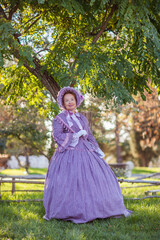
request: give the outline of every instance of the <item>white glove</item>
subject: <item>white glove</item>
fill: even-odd
[[[87,134],[86,130],[81,130],[77,133],[75,134],[79,137],[83,135],[83,136],[87,135]]]
[[[98,148],[96,152],[99,154],[100,158],[104,158],[105,156],[104,152],[99,148]]]
[[[86,130],[81,130],[77,133],[74,133],[73,136],[72,140],[69,146],[75,147],[78,143],[79,139],[79,137],[83,135],[84,137],[87,133]]]

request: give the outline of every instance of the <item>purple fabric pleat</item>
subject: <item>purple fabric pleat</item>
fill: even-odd
[[[79,142],[75,148],[63,147],[60,144],[64,144],[65,138],[64,136],[60,138],[60,142],[58,142],[58,132],[63,130],[63,125],[59,121],[59,126],[56,122],[56,131],[57,135],[53,137],[57,140],[58,147],[51,159],[46,176],[44,192],[44,205],[46,213],[44,218],[48,220],[54,218],[58,219],[69,220],[75,223],[83,223],[91,221],[97,218],[103,218],[127,216],[131,216],[132,211],[126,209],[124,203],[120,187],[116,177],[111,169],[105,161],[101,158],[98,155],[94,150],[89,143],[96,141],[92,134],[92,138],[90,135],[91,133],[88,126],[85,126],[85,118],[82,114],[80,119],[82,126],[86,127],[88,134],[87,138],[80,137]],[[75,122],[72,128],[77,133],[79,129]],[[69,136],[66,141],[66,145],[67,147],[70,141],[70,136]],[[65,121],[65,117],[63,114],[59,114]],[[98,146],[97,141],[94,146]],[[62,147],[64,151],[61,151]]]

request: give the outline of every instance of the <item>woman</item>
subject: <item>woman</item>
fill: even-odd
[[[64,109],[61,113],[57,115],[53,121],[53,138],[58,146],[51,159],[46,176],[44,192],[44,205],[46,213],[44,219],[49,220],[53,218],[67,220],[69,220],[75,223],[83,223],[91,221],[97,218],[102,218],[126,216],[126,217],[131,215],[132,211],[127,210],[124,205],[123,198],[119,184],[116,177],[111,169],[103,159],[104,155],[90,130],[87,118],[76,110],[83,100],[83,97],[79,91],[71,87],[64,87],[59,92],[57,99],[59,106]]]

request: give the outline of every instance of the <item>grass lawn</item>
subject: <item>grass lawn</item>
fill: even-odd
[[[160,172],[160,168],[155,168],[141,167],[136,167],[132,170],[132,174],[147,174],[145,175],[155,173],[157,172]]]
[[[21,169],[6,169],[1,171],[0,174],[9,175],[27,175],[27,174],[24,168],[19,168]],[[47,171],[47,169],[45,168],[39,169],[41,168],[29,168],[29,174],[41,174],[45,175]]]
[[[54,219],[50,221],[47,221],[42,218],[45,213],[42,202],[17,203],[13,202],[8,203],[4,202],[0,202],[0,239],[9,240],[7,239],[24,240],[39,240],[43,239],[52,240],[133,240],[131,239],[140,240],[160,240],[160,199],[156,198],[155,199],[133,200],[124,200],[127,208],[133,211],[133,215],[128,218],[112,219],[97,219],[92,222],[81,224],[74,224],[72,222]],[[43,193],[32,193],[16,192],[13,196],[9,193],[4,192],[2,195],[2,199],[20,199],[43,198]],[[122,189],[122,192],[125,198],[136,197],[140,197],[144,196],[144,191],[152,189],[159,189],[158,185],[157,187],[131,188]],[[43,189],[43,185],[38,185],[38,186],[26,184],[16,184],[16,189],[26,188],[39,189]],[[29,172],[32,173],[45,174],[46,169],[30,169]],[[17,175],[18,173],[13,170],[9,172],[6,169],[3,174]],[[2,190],[7,189],[11,189],[11,185],[4,183],[2,186]],[[132,184],[122,183],[120,187],[129,186],[133,186]],[[22,169],[18,170],[20,176],[25,171]],[[145,175],[147,169],[143,169]]]

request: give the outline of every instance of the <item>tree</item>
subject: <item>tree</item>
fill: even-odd
[[[4,100],[1,100],[0,111],[0,143],[4,138],[6,143],[4,149],[5,153],[14,155],[18,158],[19,155],[25,155],[28,162],[26,166],[26,171],[29,166],[29,161],[28,156],[32,154],[36,154],[37,155],[42,154],[47,157],[46,145],[47,141],[50,136],[48,136],[48,130],[45,125],[45,120],[39,113],[37,109],[33,106],[28,106],[28,103],[22,100],[18,102],[18,105],[4,105]]]
[[[132,108],[132,112],[130,115],[130,128],[131,126],[130,135],[130,146],[133,157],[137,160],[141,167],[142,166],[148,166],[149,162],[154,158],[158,158],[159,154],[160,140],[160,101],[158,97],[157,89],[152,89],[152,94],[145,93],[146,95],[146,102],[142,101],[141,97],[137,95],[136,99],[138,103],[137,105],[133,104]]]
[[[136,103],[128,104],[120,106],[115,108],[111,107],[104,112],[103,122],[106,120],[113,123],[113,127],[105,133],[106,137],[109,142],[107,152],[107,154],[112,155],[116,154],[117,158],[117,162],[125,161],[132,159],[137,166],[148,166],[150,161],[155,161],[158,159],[160,151],[160,99],[156,88],[152,88],[150,84],[149,88],[152,90],[152,94],[145,92],[146,101],[143,101],[140,95],[134,97]],[[103,134],[99,134],[100,136]]]
[[[145,99],[144,90],[150,92],[147,83],[149,76],[152,80],[152,84],[157,86],[158,91],[160,91],[160,71],[159,73],[160,61],[159,57],[160,51],[160,5],[159,0],[122,0],[75,0],[71,1],[47,0],[29,0],[25,1],[19,0],[1,0],[0,13],[0,54],[1,80],[4,86],[0,94],[10,93],[9,101],[21,96],[26,97],[26,94],[32,89],[32,99],[37,92],[42,96],[46,88],[56,101],[57,93],[61,87],[68,85],[75,86],[81,85],[82,91],[91,93],[93,96],[102,97],[106,100],[112,99],[120,104],[132,101],[132,94],[137,94],[139,91],[141,95]]]

